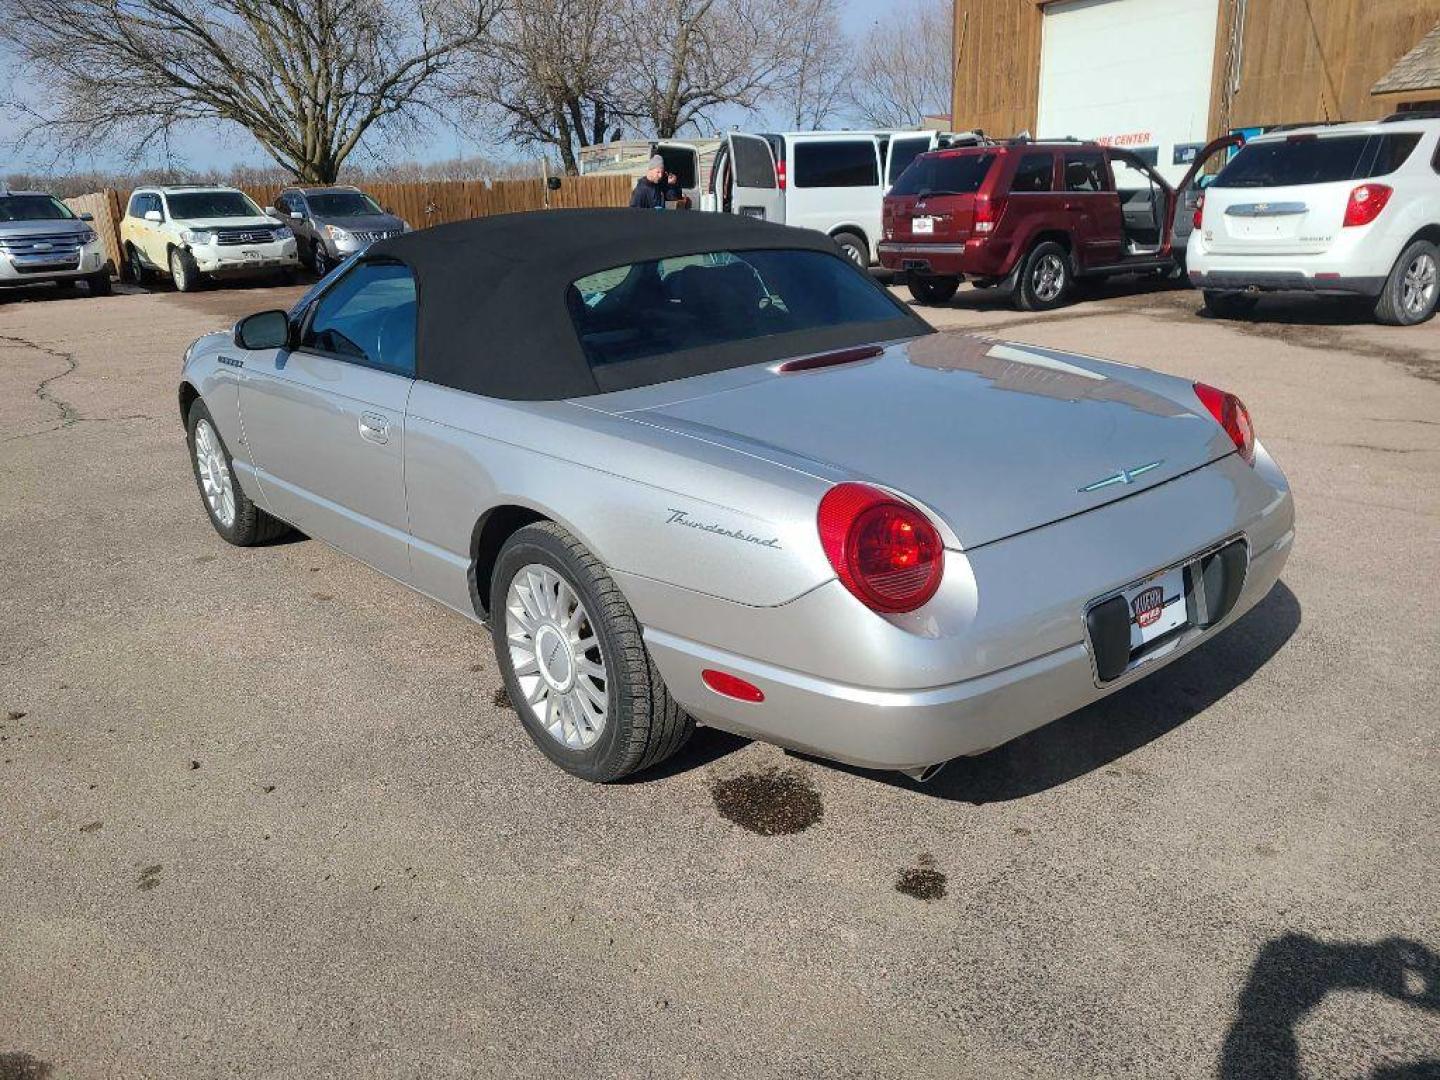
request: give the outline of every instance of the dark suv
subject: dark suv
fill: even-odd
[[[1194,212],[1193,181],[1213,155],[1240,140],[1227,136],[1200,150],[1179,188],[1172,188],[1146,160],[1128,150],[1080,141],[1035,142],[1027,140],[922,154],[904,171],[884,200],[883,238],[877,249],[882,266],[906,273],[912,295],[923,304],[949,301],[965,277],[981,288],[1003,284],[1021,310],[1046,310],[1064,304],[1076,279],[1122,273],[1180,273]]]

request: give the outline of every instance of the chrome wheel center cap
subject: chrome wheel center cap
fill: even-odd
[[[541,675],[549,686],[561,693],[567,692],[574,680],[574,661],[570,645],[565,635],[555,626],[547,624],[538,629],[535,639],[537,660]]]

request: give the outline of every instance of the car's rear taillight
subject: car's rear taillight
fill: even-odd
[[[822,497],[817,518],[822,547],[843,585],[866,606],[884,613],[905,613],[919,608],[933,597],[943,577],[944,547],[937,529],[919,509],[884,490],[858,483],[840,483]]]
[[[787,182],[787,175],[786,162],[782,160],[776,163],[776,176],[778,189],[782,191],[786,190]]]
[[[1363,226],[1372,223],[1384,209],[1393,193],[1393,189],[1385,185],[1370,183],[1355,188],[1350,194],[1343,221],[1343,227]]]
[[[1205,196],[1203,191],[1198,197],[1195,207],[1193,219],[1193,227],[1196,231],[1202,229],[1203,217],[1203,212],[1205,200]]]
[[[1254,428],[1247,409],[1236,395],[1199,382],[1194,384],[1195,395],[1221,426],[1234,443],[1241,457],[1253,466],[1255,458],[1255,439]]]
[[[998,197],[982,193],[975,196],[973,215],[973,231],[977,234],[988,234],[993,232],[1005,209],[1006,201],[1003,197]]]

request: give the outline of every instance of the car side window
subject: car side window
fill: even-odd
[[[873,139],[850,141],[796,142],[793,181],[796,188],[827,187],[866,187],[879,185],[879,172],[876,144]]]
[[[143,218],[145,194],[141,192],[135,192],[131,197],[127,211],[127,216],[134,218]]]
[[[161,196],[157,193],[152,193],[146,197],[146,201],[142,212],[147,212],[153,210],[161,214],[162,220],[166,219],[165,207]]]
[[[1103,192],[1109,189],[1103,155],[1093,152],[1070,152],[1065,155],[1065,191],[1070,192]]]
[[[288,196],[282,194],[276,197],[273,204],[276,210],[283,215],[288,215],[291,209],[291,205]]]
[[[366,366],[408,377],[415,375],[416,292],[414,279],[409,269],[398,262],[372,261],[357,264],[320,297],[302,336],[301,347]]]
[[[1026,154],[1021,159],[1011,184],[1011,192],[1048,192],[1053,190],[1053,158],[1050,153]]]

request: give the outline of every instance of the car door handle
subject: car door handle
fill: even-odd
[[[377,413],[365,412],[360,415],[358,426],[360,436],[369,441],[379,444],[384,444],[388,442],[390,423],[387,417]]]

